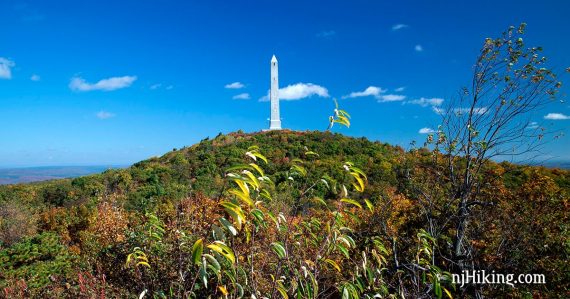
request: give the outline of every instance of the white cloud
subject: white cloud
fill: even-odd
[[[408,25],[404,24],[396,24],[392,26],[392,30],[395,31],[409,27]]]
[[[278,92],[280,100],[298,100],[316,95],[320,97],[329,97],[328,90],[324,87],[315,84],[309,83],[299,83],[280,88]],[[261,97],[259,101],[269,101],[269,91],[267,96]]]
[[[15,66],[15,63],[12,61],[8,59],[1,57],[0,58],[0,79],[11,79],[12,77],[11,68]]]
[[[444,99],[440,98],[426,98],[422,97],[419,99],[417,99],[405,102],[407,104],[414,104],[419,105],[423,107],[432,106],[441,106],[442,102],[443,104]]]
[[[31,81],[40,81],[41,79],[41,77],[39,75],[35,74],[33,74],[30,78]]]
[[[364,90],[365,91],[356,92],[352,92],[348,95],[343,96],[342,98],[353,98],[360,97],[373,96],[377,97],[381,94],[386,92],[387,90],[379,87],[373,86],[369,86],[369,87]]]
[[[236,95],[232,97],[232,99],[245,100],[250,99],[250,97],[249,93],[243,93]]]
[[[535,129],[539,128],[539,126],[537,122],[530,122],[527,126],[526,128],[529,129]]]
[[[226,84],[224,87],[227,89],[240,89],[246,86],[243,83],[239,82],[232,82],[234,83]]]
[[[90,83],[86,82],[83,78],[79,77],[73,77],[69,85],[69,88],[74,91],[89,91],[98,90],[107,91],[111,91],[123,88],[129,87],[137,78],[136,76],[125,76],[121,77],[113,77],[101,80],[96,83]]]
[[[373,86],[368,86],[364,91],[352,92],[349,94],[342,97],[343,98],[352,98],[372,96],[376,98],[380,102],[389,102],[400,101],[404,100],[407,96],[395,94],[384,94],[388,89],[383,89],[379,87]]]
[[[413,48],[416,50],[414,51],[421,52],[424,50],[422,46],[418,44],[419,45],[417,45]]]
[[[422,128],[418,131],[418,133],[423,134],[428,134],[435,133],[435,131],[433,129],[426,127]]]
[[[570,119],[570,116],[560,113],[549,113],[543,117],[545,118],[543,119],[554,120],[566,120]]]
[[[107,119],[117,116],[113,113],[112,113],[105,111],[101,111],[97,113],[96,112],[96,117],[100,119]]]
[[[437,114],[441,115],[446,111],[443,109],[438,107],[432,106],[432,110]]]
[[[391,94],[386,94],[388,95],[383,95],[377,96],[378,102],[388,102],[401,101],[405,99],[407,97],[403,95]]]
[[[323,31],[316,34],[317,37],[322,38],[331,38],[336,35],[336,32],[333,30],[329,30],[327,31]]]
[[[166,90],[171,90],[175,87],[172,85],[170,85],[166,87]]]
[[[151,91],[152,90],[155,90],[161,87],[163,85],[160,83],[156,83],[158,84],[154,84],[150,86]]]
[[[403,92],[405,89],[405,87],[399,87],[394,90],[396,92]]]

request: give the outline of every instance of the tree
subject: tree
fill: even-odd
[[[486,38],[476,61],[470,87],[464,87],[458,96],[450,101],[446,108],[434,108],[437,113],[441,115],[441,124],[436,132],[428,137],[428,143],[433,149],[433,161],[436,166],[430,173],[432,182],[445,187],[443,194],[433,194],[442,190],[435,188],[428,190],[430,183],[418,189],[418,193],[427,204],[426,212],[430,221],[430,233],[436,236],[446,229],[453,234],[451,257],[455,267],[462,270],[472,258],[472,252],[466,239],[468,224],[473,209],[493,205],[492,199],[482,197],[480,191],[489,178],[484,172],[485,167],[491,159],[507,156],[529,157],[538,151],[546,140],[547,131],[530,121],[536,112],[555,99],[561,84],[552,70],[546,67],[547,58],[541,55],[542,47],[526,47],[522,38],[526,24],[522,23],[518,28],[512,26],[496,39]],[[436,196],[443,197],[437,208],[433,206]],[[437,212],[441,213],[437,220],[433,219]]]

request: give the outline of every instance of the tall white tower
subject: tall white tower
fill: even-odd
[[[279,92],[278,75],[278,62],[274,54],[271,60],[271,84],[270,99],[271,105],[270,122],[270,126],[269,130],[281,130],[281,124],[279,106],[279,97],[278,90]]]

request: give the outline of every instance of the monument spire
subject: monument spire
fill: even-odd
[[[270,126],[269,130],[281,130],[281,124],[279,106],[279,97],[278,90],[279,92],[278,77],[278,62],[274,54],[271,60],[271,80],[270,101],[271,105],[270,120]]]

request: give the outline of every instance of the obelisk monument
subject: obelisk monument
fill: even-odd
[[[271,60],[271,80],[270,101],[271,105],[270,122],[270,126],[269,130],[281,130],[281,124],[279,106],[279,95],[278,72],[278,62],[274,54]]]

